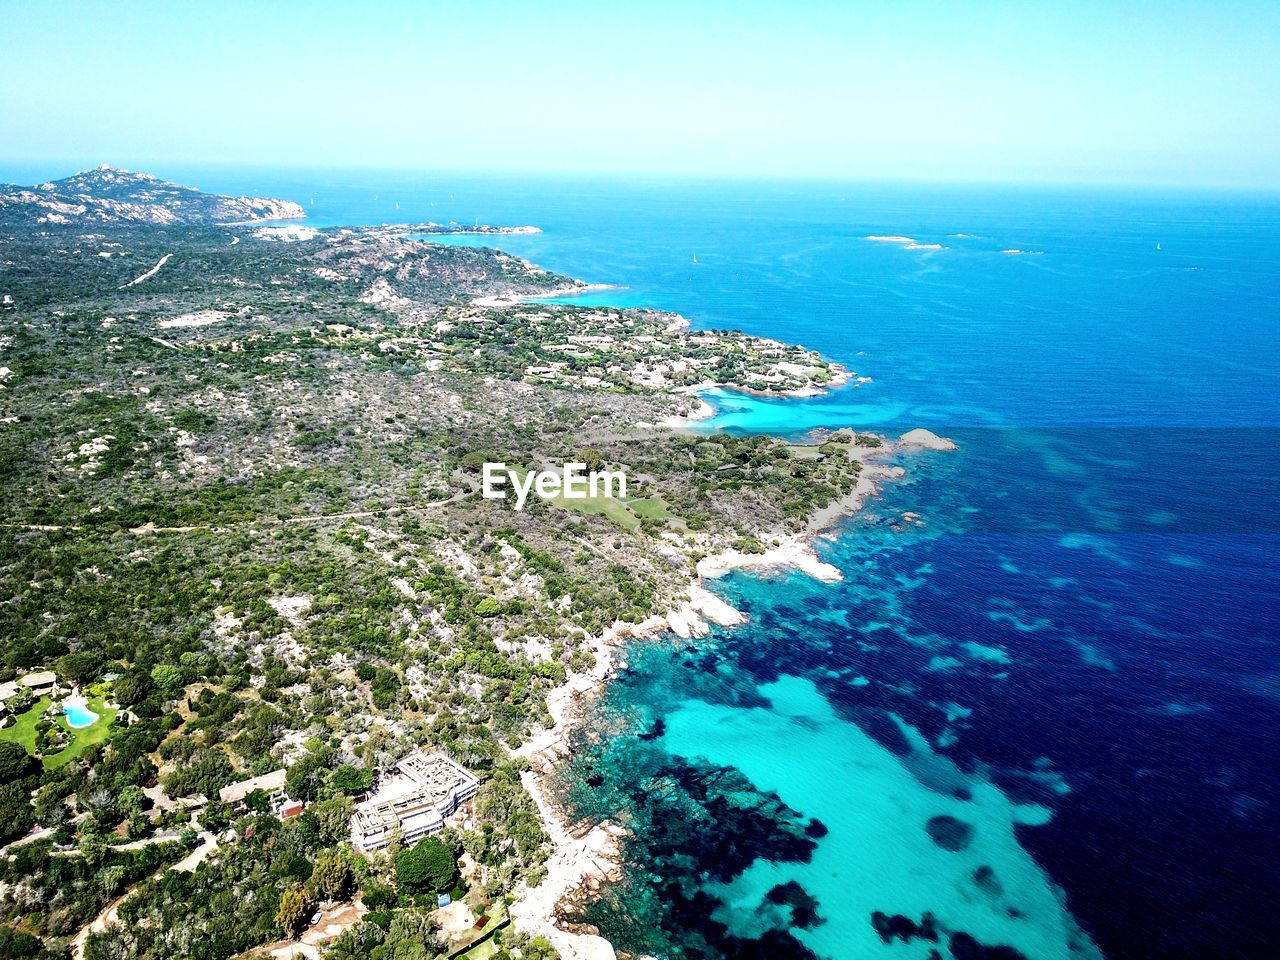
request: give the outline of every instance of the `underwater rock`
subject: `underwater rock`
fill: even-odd
[[[974,871],[974,881],[979,889],[991,896],[1000,896],[1003,892],[1003,888],[992,867],[983,864]]]
[[[1006,946],[984,946],[969,934],[962,932],[950,936],[949,949],[954,960],[1027,960],[1026,956],[1016,949]]]
[[[929,912],[924,913],[919,924],[904,915],[888,915],[880,911],[875,911],[871,916],[871,923],[876,932],[885,944],[890,944],[896,939],[908,944],[915,938],[935,942],[939,940],[936,918]]]
[[[958,852],[967,848],[972,841],[974,830],[972,825],[948,815],[941,815],[930,818],[926,824],[926,831],[935,844],[943,849],[953,852]]]
[[[804,829],[805,835],[812,839],[820,839],[826,836],[829,831],[825,824],[815,818],[811,818]]]
[[[818,901],[796,881],[792,880],[773,887],[766,895],[766,900],[772,904],[791,906],[791,922],[793,926],[803,929],[809,929],[823,922],[822,918],[818,915]]]

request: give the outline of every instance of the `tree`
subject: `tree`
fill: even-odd
[[[44,956],[42,942],[37,938],[28,934],[13,930],[8,927],[0,927],[0,958],[7,960],[11,958],[27,958]]]
[[[353,877],[350,865],[340,852],[334,851],[320,856],[315,860],[310,880],[311,889],[316,897],[323,900],[345,900],[352,884]]]
[[[395,859],[395,872],[397,884],[413,892],[435,893],[450,890],[458,877],[458,867],[453,852],[448,846],[436,839],[427,837],[413,847],[398,854]]]
[[[299,800],[310,801],[316,799],[323,781],[329,759],[327,750],[303,755],[298,761],[288,768],[285,787],[287,795],[291,798]]]
[[[331,774],[330,782],[333,787],[347,794],[363,793],[372,787],[372,774],[367,770],[361,769],[345,763]]]
[[[57,674],[78,684],[84,684],[96,678],[101,668],[101,660],[98,654],[89,652],[76,652],[59,657],[54,664]]]
[[[304,887],[296,882],[284,890],[281,896],[275,918],[275,922],[285,936],[291,938],[297,935],[302,929],[310,908]]]
[[[354,804],[350,797],[336,796],[313,804],[306,812],[306,816],[314,818],[318,839],[323,846],[335,845],[349,836],[351,815],[354,811]]]
[[[10,741],[0,741],[0,783],[12,783],[26,777],[35,772],[35,761],[20,744]]]
[[[25,835],[34,823],[34,813],[25,788],[19,784],[11,783],[0,786],[0,843]]]
[[[134,705],[145,698],[152,690],[154,686],[150,676],[146,672],[136,671],[124,675],[114,682],[112,689],[112,697],[122,706],[129,707]]]
[[[171,693],[182,687],[182,674],[178,667],[170,664],[157,664],[151,671],[150,677],[156,687],[167,693]]]

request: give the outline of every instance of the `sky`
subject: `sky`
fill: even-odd
[[[1277,0],[970,2],[763,2],[585,2],[481,0],[298,3],[0,0],[0,166],[45,167],[50,177],[104,162],[162,172],[166,163],[663,175],[1136,184],[1280,189],[1280,4]]]

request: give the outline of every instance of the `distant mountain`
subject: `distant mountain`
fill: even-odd
[[[63,179],[30,187],[0,184],[0,224],[85,224],[135,223],[162,225],[202,225],[235,222],[302,218],[306,213],[298,203],[276,199],[222,196],[161,180],[150,174],[133,172],[105,165]]]

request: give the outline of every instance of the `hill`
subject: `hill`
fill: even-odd
[[[63,179],[32,186],[0,185],[0,224],[73,224],[82,226],[96,224],[204,225],[235,222],[301,218],[306,215],[299,204],[279,199],[223,196],[162,180],[150,174],[138,173],[104,165]]]

